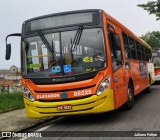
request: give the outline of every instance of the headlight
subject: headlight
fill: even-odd
[[[26,87],[23,87],[24,97],[29,100],[33,102],[35,99],[33,95],[30,90]]]
[[[105,91],[110,88],[110,76],[109,76],[103,80],[100,84],[99,86],[96,94],[99,95],[103,93]]]

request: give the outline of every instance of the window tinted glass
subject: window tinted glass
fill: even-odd
[[[122,54],[121,45],[120,38],[118,34],[114,33],[111,31],[110,30],[109,35],[110,45],[112,57],[112,62],[113,70],[115,71],[120,67],[121,67],[123,63],[123,59]]]
[[[131,56],[129,46],[129,42],[128,37],[126,33],[122,32],[123,42],[125,49],[126,58],[128,59],[132,57]]]
[[[129,47],[132,48],[136,49],[135,48],[134,38],[133,40],[133,38],[129,36],[129,45],[130,43]]]
[[[22,50],[23,48],[23,75],[25,76],[39,78],[43,77],[46,78],[52,78],[52,77],[82,74],[91,72],[105,68],[107,66],[106,61],[106,56],[104,43],[103,32],[101,28],[93,28],[91,29],[83,29],[82,33],[79,39],[79,43],[77,44],[73,41],[76,36],[77,30],[63,32],[44,34],[44,36],[47,41],[50,45],[52,51],[49,51],[39,36],[37,36],[26,38],[22,41],[23,45]]]
[[[128,37],[126,33],[125,35],[124,31],[122,34],[123,38],[123,42],[125,47],[129,47]]]
[[[139,51],[141,51],[141,46],[139,42],[137,40],[136,43],[136,49]]]
[[[132,59],[137,59],[137,53],[135,49],[131,49],[131,55]]]

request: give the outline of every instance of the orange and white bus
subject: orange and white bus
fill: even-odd
[[[34,118],[38,118],[50,116],[57,116],[101,113],[117,109],[124,104],[130,110],[134,104],[134,96],[146,89],[150,92],[150,86],[153,80],[152,72],[154,73],[154,66],[152,71],[152,67],[148,68],[152,64],[152,52],[150,46],[144,42],[123,25],[102,10],[81,10],[54,14],[43,16],[31,19],[24,22],[22,28],[22,33],[9,34],[6,38],[6,59],[10,59],[11,48],[11,44],[7,44],[7,38],[11,36],[21,36],[21,61],[22,81],[24,88],[23,94],[24,96],[24,102],[28,117]]]

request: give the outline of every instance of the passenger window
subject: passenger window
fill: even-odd
[[[146,49],[146,61],[150,62],[149,61],[149,57],[148,52],[149,51],[147,47]]]
[[[141,51],[141,52],[145,53],[145,48],[142,44]]]
[[[136,46],[137,54],[137,58],[138,60],[142,60],[142,54],[141,49],[141,45],[137,40],[136,42]]]
[[[136,47],[137,51],[141,51],[141,46],[139,42],[137,40],[136,43]]]
[[[131,58],[133,59],[137,59],[137,54],[135,49],[131,49]]]
[[[152,62],[152,52],[149,48],[148,50],[148,54],[149,62]]]
[[[145,61],[146,61],[146,58],[145,53],[142,53],[142,60]]]
[[[109,31],[109,38],[111,51],[112,57],[112,62],[113,70],[115,71],[120,67],[123,65],[123,59],[122,55],[121,44],[119,35],[111,31]]]
[[[122,32],[123,42],[125,50],[126,57],[127,59],[131,58],[129,44],[128,37],[126,33]]]
[[[129,48],[134,49],[135,49],[135,45],[134,40],[133,38],[129,36]]]
[[[134,38],[133,38],[129,36],[129,46],[131,53],[131,58],[133,59],[137,59],[137,55],[135,43]]]

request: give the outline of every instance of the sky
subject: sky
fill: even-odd
[[[15,33],[20,33],[21,31],[23,21],[35,17],[49,14],[67,11],[86,9],[102,9],[109,14],[115,18],[128,28],[137,35],[140,36],[148,32],[148,31],[152,32],[153,31],[160,31],[160,21],[156,21],[156,17],[153,15],[149,15],[148,12],[137,6],[137,4],[143,4],[148,2],[149,0],[1,0],[0,3],[0,69],[7,69],[14,65],[20,68],[20,38],[18,37],[12,37],[8,39],[8,42],[12,44],[12,50],[11,59],[7,61],[6,59],[5,61],[5,38],[8,34]]]

